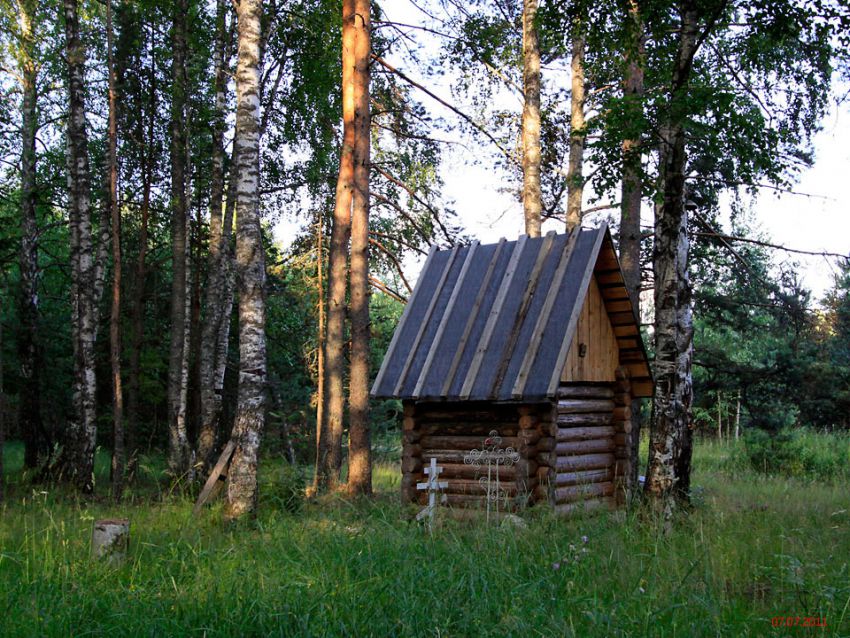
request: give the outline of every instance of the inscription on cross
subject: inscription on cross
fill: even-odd
[[[427,481],[423,482],[417,483],[417,490],[427,490],[428,494],[428,505],[417,515],[416,519],[421,520],[427,517],[429,530],[432,530],[437,502],[437,494],[443,489],[448,488],[448,481],[438,481],[439,474],[443,472],[443,468],[437,466],[435,457],[430,459],[430,466],[425,468],[424,471],[427,476]],[[445,503],[447,499],[445,494],[440,494],[440,502]]]

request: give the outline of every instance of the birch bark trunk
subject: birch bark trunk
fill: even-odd
[[[221,409],[221,384],[217,383],[218,360],[221,355],[219,334],[224,317],[225,278],[223,259],[228,255],[231,236],[232,220],[227,224],[223,218],[225,171],[225,151],[224,147],[225,115],[227,96],[227,76],[226,41],[228,34],[226,19],[229,5],[223,0],[217,0],[216,33],[214,60],[215,69],[214,74],[215,104],[213,114],[213,134],[210,203],[210,230],[208,275],[204,304],[205,314],[201,337],[200,364],[200,378],[201,412],[198,442],[198,456],[206,472],[214,454]]]
[[[343,143],[341,151],[340,167],[336,188],[336,197],[329,253],[328,304],[324,362],[326,375],[324,387],[326,395],[323,420],[319,428],[318,455],[316,466],[315,489],[320,493],[337,488],[342,459],[341,447],[343,430],[344,396],[343,382],[344,360],[347,258],[351,227],[351,207],[353,196],[354,152],[355,133],[354,128],[354,19],[355,11],[354,0],[343,0],[342,72]]]
[[[115,500],[120,500],[123,489],[125,467],[123,397],[121,370],[121,281],[122,273],[121,250],[121,220],[117,187],[118,176],[117,149],[116,79],[113,52],[113,40],[112,1],[106,0],[107,61],[108,73],[108,102],[107,199],[111,220],[113,274],[110,325],[110,358],[112,382],[113,440],[113,450],[111,467],[112,479],[112,495]]]
[[[640,220],[642,193],[640,138],[636,137],[622,141],[623,173],[621,191],[621,215],[619,239],[619,258],[628,294],[635,312],[640,319],[641,257],[641,235]],[[628,5],[627,26],[626,72],[624,80],[624,98],[634,112],[641,108],[644,89],[645,39],[638,0],[631,0]],[[631,471],[629,479],[630,489],[634,489],[638,484],[641,419],[640,414],[640,401],[634,400],[632,404],[632,422],[633,430],[630,449]]]
[[[522,21],[523,47],[523,78],[524,104],[522,116],[523,170],[523,205],[525,221],[525,232],[530,237],[539,237],[541,233],[542,197],[541,191],[540,102],[541,82],[540,53],[537,28],[535,23],[538,6],[538,0],[524,0]]]
[[[571,69],[571,111],[569,161],[568,165],[567,184],[568,191],[567,202],[566,227],[568,231],[581,226],[582,217],[583,179],[583,160],[586,136],[584,111],[585,93],[584,61],[585,49],[585,40],[582,32],[583,26],[580,20],[576,19],[573,26]]]
[[[21,2],[19,6],[20,44],[20,73],[22,82],[21,171],[21,237],[19,266],[20,282],[18,351],[21,387],[18,418],[25,445],[24,464],[26,468],[36,468],[40,456],[48,452],[49,446],[41,415],[40,384],[42,363],[39,336],[39,308],[38,285],[40,275],[38,265],[38,243],[36,171],[37,91],[38,71],[33,56],[34,40],[33,11],[29,3]]]
[[[686,114],[684,103],[694,56],[698,46],[698,11],[693,2],[683,2],[680,7],[681,25],[676,61],[674,67],[665,123],[660,132],[660,177],[663,199],[656,216],[653,261],[655,288],[655,336],[656,340],[655,377],[656,383],[653,401],[653,420],[650,436],[649,465],[645,489],[655,508],[669,518],[672,512],[674,495],[686,495],[689,488],[690,458],[690,411],[692,398],[691,362],[693,329],[691,314],[691,293],[688,275],[688,252],[689,246],[684,197],[686,154],[684,125]]]
[[[77,0],[63,0],[69,102],[67,126],[70,248],[72,281],[71,286],[72,311],[71,324],[74,364],[73,397],[73,415],[68,424],[61,460],[58,469],[62,478],[72,481],[83,493],[90,493],[93,489],[93,468],[96,437],[96,388],[94,346],[96,333],[95,274],[92,239],[90,176],[85,109],[85,49],[80,38]]]
[[[238,57],[236,79],[237,103],[237,136],[236,140],[238,181],[236,207],[237,229],[237,278],[239,297],[239,338],[240,356],[237,413],[233,432],[236,448],[231,459],[226,488],[225,519],[234,519],[255,512],[257,498],[257,467],[259,446],[265,418],[266,367],[265,316],[265,267],[259,215],[260,64],[261,8],[261,0],[241,0],[237,9],[238,31]]]
[[[186,0],[177,0],[174,6],[172,42],[173,49],[172,70],[171,141],[171,227],[172,251],[171,324],[168,381],[168,430],[169,434],[168,457],[169,468],[174,478],[185,474],[189,468],[189,444],[186,425],[186,380],[188,376],[185,366],[187,359],[184,352],[187,348],[186,338],[187,314],[187,257],[188,253],[187,230],[186,173],[186,85],[185,81],[186,45],[186,15],[188,8]]]
[[[370,0],[355,0],[354,33],[354,123],[355,139],[353,153],[354,169],[353,176],[354,186],[351,219],[351,261],[350,284],[351,350],[349,392],[349,460],[348,491],[352,494],[372,494],[371,437],[369,418],[369,355],[370,337],[369,314],[369,196],[370,158],[370,79],[369,72],[371,45]]]

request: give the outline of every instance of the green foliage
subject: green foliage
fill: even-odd
[[[267,462],[267,475],[263,475],[260,488],[262,496],[262,506],[277,511],[285,511],[293,513],[299,512],[304,507],[306,481],[304,467],[284,462],[273,470]]]
[[[837,434],[817,434],[809,431],[785,429],[772,433],[756,428],[745,432],[743,450],[751,467],[760,473],[823,481],[847,481],[850,477],[850,436]]]
[[[695,481],[702,489],[702,499],[688,517],[677,518],[669,535],[661,534],[650,518],[632,514],[563,520],[539,508],[527,515],[528,530],[448,521],[430,535],[411,520],[413,512],[397,505],[398,465],[377,466],[376,501],[351,502],[338,497],[306,502],[297,517],[267,501],[254,524],[222,527],[217,504],[194,520],[191,501],[182,498],[146,499],[117,508],[107,500],[79,501],[51,488],[16,488],[4,506],[0,520],[0,595],[5,610],[0,633],[11,636],[64,636],[85,631],[90,635],[177,636],[205,633],[209,636],[616,636],[773,636],[770,620],[775,615],[825,616],[828,636],[850,633],[850,573],[846,558],[850,551],[847,487],[760,476],[748,471],[707,470],[708,460],[729,452],[725,447],[696,445]],[[93,562],[88,555],[92,520],[119,515],[131,518],[131,544],[127,562],[119,567]],[[262,467],[264,477],[274,477],[274,467]]]

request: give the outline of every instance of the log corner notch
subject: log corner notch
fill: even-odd
[[[633,472],[631,467],[632,429],[631,415],[632,411],[632,390],[629,371],[625,366],[620,366],[616,372],[617,379],[614,385],[614,400],[615,406],[613,412],[615,466],[614,471],[616,491],[615,496],[618,505],[624,505],[635,487],[632,483]]]

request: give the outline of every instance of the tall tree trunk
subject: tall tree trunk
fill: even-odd
[[[523,205],[525,221],[525,233],[530,237],[539,237],[541,233],[542,195],[541,191],[540,102],[541,85],[540,54],[537,29],[535,22],[538,8],[538,0],[523,0],[522,34],[524,107],[522,115],[523,171]]]
[[[691,362],[693,328],[691,314],[691,293],[688,275],[688,248],[687,217],[684,206],[686,153],[685,140],[686,99],[693,59],[698,46],[698,11],[692,1],[680,3],[681,27],[666,116],[660,132],[660,182],[663,198],[656,217],[653,262],[655,289],[655,386],[646,491],[657,510],[669,517],[672,511],[674,495],[686,495],[689,488],[690,458],[690,411],[692,399]]]
[[[237,278],[239,298],[239,339],[240,355],[237,411],[233,434],[236,445],[228,471],[224,517],[232,519],[254,512],[257,500],[257,468],[259,447],[265,416],[266,372],[265,311],[265,267],[259,215],[260,70],[261,0],[241,0],[238,9],[238,57],[236,77],[237,107],[236,168],[238,175],[236,211],[237,227]]]
[[[156,79],[152,62],[148,69],[148,87],[150,95],[146,125],[146,133],[142,128],[142,121],[140,117],[137,135],[144,145],[142,168],[142,200],[140,212],[139,249],[135,265],[133,302],[131,312],[132,340],[129,357],[127,408],[128,415],[126,444],[129,451],[129,461],[131,474],[138,452],[138,428],[140,420],[140,396],[141,355],[144,339],[144,319],[146,303],[145,284],[147,270],[146,261],[147,256],[151,194],[155,161],[154,148],[156,101]]]
[[[96,436],[96,387],[94,345],[97,327],[95,298],[97,282],[93,257],[88,143],[85,116],[85,50],[79,34],[79,22],[77,0],[63,0],[64,11],[69,104],[67,125],[69,205],[69,220],[71,259],[72,334],[74,365],[73,396],[73,415],[67,426],[62,458],[59,468],[63,478],[74,482],[81,491],[89,494],[93,489],[93,471]]]
[[[627,290],[635,312],[640,318],[641,258],[641,235],[640,220],[642,193],[640,138],[636,136],[622,142],[623,170],[621,193],[621,215],[619,239],[619,258]],[[628,4],[627,28],[626,71],[624,81],[624,96],[629,112],[636,115],[641,112],[644,89],[645,38],[638,0],[630,0]],[[630,453],[631,462],[630,489],[638,486],[640,436],[640,401],[632,401],[632,421],[633,429]]]
[[[4,376],[3,337],[3,326],[2,317],[0,317],[0,506],[4,504],[5,494],[4,452],[5,451],[6,421],[6,406],[4,380]],[[6,290],[3,291],[5,297]]]
[[[584,180],[583,175],[583,160],[586,136],[584,111],[585,93],[584,63],[585,47],[585,39],[583,33],[584,26],[579,19],[575,19],[573,26],[571,67],[571,107],[570,140],[567,181],[568,188],[566,225],[568,232],[580,226],[582,219],[582,204]]]
[[[20,65],[22,85],[21,220],[19,325],[18,348],[21,387],[19,409],[19,425],[25,443],[24,464],[26,468],[34,468],[38,465],[39,457],[48,451],[49,445],[41,416],[40,385],[42,363],[39,338],[38,255],[38,243],[36,173],[37,91],[37,67],[32,57],[34,42],[32,16],[27,3],[20,3],[21,50]]]
[[[186,170],[186,76],[185,72],[187,39],[186,28],[188,0],[177,0],[174,7],[172,44],[173,48],[171,124],[171,206],[172,218],[171,228],[172,246],[171,329],[168,382],[168,427],[169,435],[168,458],[169,469],[176,478],[189,471],[189,444],[186,426],[186,363],[187,291],[187,258],[188,252],[187,233]]]
[[[228,31],[226,21],[228,3],[223,0],[217,1],[214,73],[215,103],[212,120],[212,165],[210,199],[210,229],[208,275],[204,303],[205,314],[201,337],[200,364],[200,385],[201,413],[198,442],[198,456],[206,471],[214,453],[221,410],[223,376],[219,382],[216,375],[221,357],[219,336],[224,319],[225,281],[223,260],[228,255],[231,238],[232,220],[225,224],[223,218],[225,170],[225,155],[224,140],[227,93],[227,61],[226,57]],[[229,326],[229,312],[227,322]]]
[[[341,448],[343,431],[344,393],[344,325],[346,302],[346,282],[348,245],[351,232],[351,208],[353,193],[355,132],[354,127],[354,26],[355,9],[354,0],[343,0],[342,69],[343,144],[341,150],[340,167],[336,188],[336,197],[329,255],[329,289],[327,330],[324,360],[326,377],[324,387],[326,395],[323,421],[319,429],[318,456],[316,466],[315,488],[319,492],[335,489],[338,484],[342,458]]]
[[[316,403],[316,461],[321,457],[322,427],[324,423],[325,391],[324,387],[325,379],[324,353],[325,339],[325,318],[326,298],[324,286],[324,258],[323,249],[324,227],[324,211],[320,208],[318,213],[316,242],[317,246],[317,293],[318,298],[317,355],[317,380]]]
[[[112,494],[114,499],[119,500],[123,490],[125,463],[123,409],[124,409],[121,370],[121,281],[122,273],[121,250],[121,221],[117,187],[118,175],[117,150],[116,82],[113,52],[112,0],[106,0],[107,61],[108,71],[108,132],[107,165],[108,180],[107,199],[111,220],[113,274],[112,281],[112,297],[110,323],[110,356],[113,398],[113,449],[111,469],[112,473]]]
[[[372,494],[371,437],[369,418],[369,360],[370,338],[369,311],[369,188],[370,166],[370,113],[369,68],[371,49],[370,22],[371,0],[355,0],[354,30],[355,34],[354,65],[354,123],[355,137],[353,158],[354,162],[354,184],[351,221],[350,310],[351,324],[351,354],[349,392],[349,458],[348,491],[352,494]]]

